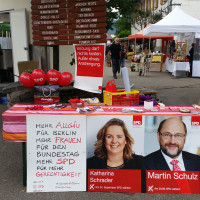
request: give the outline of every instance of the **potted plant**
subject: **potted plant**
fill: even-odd
[[[135,72],[136,68],[135,65],[132,65],[130,68],[131,71]]]

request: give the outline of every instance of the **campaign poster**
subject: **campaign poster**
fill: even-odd
[[[27,192],[52,192],[75,191],[86,191],[86,116],[82,115],[27,115]]]
[[[142,115],[136,117],[136,118],[132,115],[98,115],[96,116],[87,116],[87,155],[88,189],[89,192],[94,192],[98,191],[105,192],[135,192],[139,193],[144,191],[144,165],[143,161],[144,147],[144,124]],[[131,158],[127,157],[131,154]]]
[[[146,169],[146,193],[168,193],[191,194],[200,194],[200,183],[199,179],[200,167],[200,116],[145,116],[145,127],[144,156],[144,161]]]
[[[105,63],[105,44],[94,44],[82,45],[74,44],[75,58],[75,68],[76,66],[75,73],[75,78],[74,87],[83,90],[96,93],[101,93],[102,91],[103,72]]]

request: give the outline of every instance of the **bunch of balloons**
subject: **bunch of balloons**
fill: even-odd
[[[50,84],[55,85],[65,86],[69,85],[72,81],[73,77],[71,73],[67,72],[60,73],[60,72],[54,69],[49,70],[46,75],[44,71],[40,69],[37,69],[33,70],[32,74],[28,73],[25,72],[20,75],[19,80],[24,86],[28,87],[32,87],[36,84],[37,85],[44,85],[46,81],[47,80]]]

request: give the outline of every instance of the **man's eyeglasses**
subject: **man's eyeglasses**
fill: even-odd
[[[162,135],[164,139],[168,140],[172,138],[173,137],[177,140],[182,140],[185,136],[185,134],[182,134],[178,133],[174,135],[173,135],[170,133],[160,133],[161,137]]]

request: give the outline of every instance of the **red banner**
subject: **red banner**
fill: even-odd
[[[133,125],[142,125],[142,115],[133,115]]]
[[[103,45],[75,45],[76,57],[77,72],[77,76],[98,77],[103,77],[104,58],[105,50],[105,46]]]
[[[169,193],[190,194],[199,194],[200,190],[199,179],[199,172],[197,171],[174,171],[154,170],[147,170],[146,173],[146,192],[149,193]]]
[[[136,170],[120,169],[119,170],[115,169],[114,170],[108,169],[89,169],[88,172],[88,191],[93,192],[131,192],[140,193],[141,191],[141,172],[140,170]]]
[[[192,116],[191,119],[191,126],[200,126],[200,116]]]

